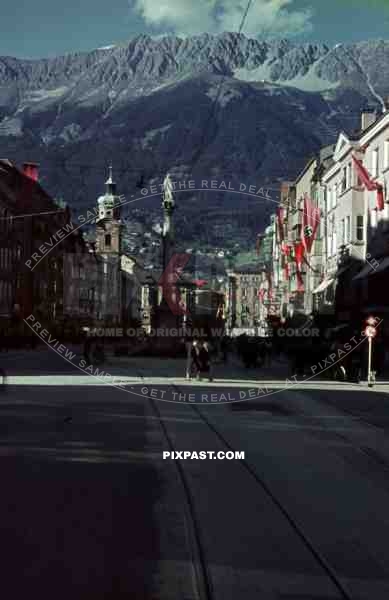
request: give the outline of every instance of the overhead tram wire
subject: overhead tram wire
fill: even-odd
[[[206,135],[208,127],[211,121],[214,117],[221,92],[224,83],[226,78],[222,74],[221,80],[217,89],[217,93],[211,105],[207,120],[203,129],[202,137],[197,152],[196,152],[192,161],[192,165],[194,166],[198,163],[201,156],[203,152]],[[241,34],[250,8],[252,4],[252,0],[248,0],[248,2],[245,10],[239,27],[238,34],[239,36]],[[232,60],[237,47],[237,38],[235,38],[235,44],[232,51],[230,60]]]
[[[225,80],[225,76],[222,76],[219,85],[217,89],[217,93],[211,105],[209,112],[203,131],[201,140],[198,151],[195,153],[194,164],[197,163],[202,153],[207,129],[214,116],[216,107],[220,97],[221,90]],[[241,34],[247,18],[248,13],[253,2],[253,0],[248,0],[248,2],[243,15],[241,21],[238,31],[238,35]],[[132,167],[130,168],[117,168],[114,170],[118,173],[138,172],[142,175],[145,171],[144,167],[136,169]],[[235,39],[231,57],[232,60],[237,47],[237,39]],[[79,167],[94,168],[90,165],[83,165],[79,164],[77,166]],[[106,172],[106,167],[102,165],[101,167],[94,167]],[[160,174],[164,176],[166,175],[166,169],[161,174],[154,171],[153,174],[156,175]],[[78,163],[73,163],[67,166],[70,168]],[[171,170],[176,166],[184,166],[182,165],[172,165]],[[65,161],[61,163],[64,165]]]
[[[138,175],[138,180],[136,187],[148,186],[144,174],[145,168],[135,168],[129,165],[125,167],[113,167],[116,174],[124,174],[133,173]],[[71,165],[67,165],[66,168],[69,169],[73,167],[84,171],[84,173],[88,170],[94,170],[99,171],[102,173],[106,173],[107,169],[106,165],[97,165],[81,163],[74,163]],[[58,162],[60,161],[51,161],[52,166],[46,165],[41,169],[43,173],[45,170],[49,171],[53,169],[57,169],[66,165],[65,161]],[[213,175],[212,178],[217,179],[225,178],[227,176],[232,176],[237,178],[240,174],[236,172],[224,172],[223,176]],[[166,169],[153,171],[154,176],[160,175],[161,177],[165,177],[166,173]],[[279,187],[273,187],[263,184],[265,185],[260,186],[267,190],[273,190],[278,191]],[[248,174],[241,174],[242,179],[251,177]],[[81,173],[77,174],[80,178]]]

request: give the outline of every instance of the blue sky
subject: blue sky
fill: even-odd
[[[58,55],[74,51],[86,51],[109,44],[122,43],[140,33],[160,34],[166,32],[173,32],[184,35],[205,32],[215,33],[225,30],[233,31],[238,29],[241,16],[241,6],[246,5],[246,0],[110,0],[69,0],[59,3],[54,0],[11,0],[3,11],[0,22],[0,55],[34,58]],[[330,44],[376,38],[389,39],[389,0],[253,0],[244,31],[248,36],[291,37],[303,41],[322,41]]]

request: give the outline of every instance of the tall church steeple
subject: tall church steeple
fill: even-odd
[[[106,182],[105,181],[106,189],[106,195],[112,195],[112,196],[116,195],[116,184],[113,180],[112,169],[112,165],[110,165],[109,168],[109,176]]]
[[[121,234],[122,224],[120,218],[120,199],[116,191],[116,184],[113,179],[112,168],[110,164],[108,178],[105,183],[106,191],[104,195],[99,197],[97,201],[98,207],[98,216],[96,222],[97,253],[115,253],[119,254],[121,250]]]
[[[164,215],[162,238],[162,266],[164,271],[171,258],[174,245],[173,213],[175,209],[175,203],[173,193],[173,183],[171,180],[169,172],[165,178],[163,185],[163,197],[162,204]]]

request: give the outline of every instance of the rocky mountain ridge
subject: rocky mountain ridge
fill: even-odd
[[[3,155],[19,163],[28,160],[40,162],[41,183],[54,195],[63,197],[77,211],[92,206],[103,190],[108,162],[113,163],[119,191],[129,197],[140,196],[140,188],[161,182],[168,170],[176,180],[192,178],[214,178],[272,188],[275,202],[279,181],[295,177],[305,163],[321,146],[335,142],[338,131],[358,130],[360,109],[369,103],[382,112],[389,93],[389,41],[382,40],[338,45],[332,48],[324,44],[300,44],[287,40],[261,41],[231,32],[214,36],[205,34],[184,39],[172,36],[155,39],[142,34],[122,45],[47,59],[25,60],[8,57],[0,57],[0,141]],[[188,244],[193,240],[220,247],[223,234],[231,244],[240,243],[250,245],[257,229],[274,209],[274,202],[253,203],[251,198],[226,192],[183,192],[179,193],[178,227]],[[138,200],[153,223],[159,210],[159,200],[148,201]]]

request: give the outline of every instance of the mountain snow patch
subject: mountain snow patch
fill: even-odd
[[[140,141],[141,145],[143,149],[146,149],[156,136],[161,135],[162,135],[167,131],[169,130],[172,125],[173,124],[167,124],[167,125],[160,128],[147,131],[145,135]]]
[[[337,88],[340,84],[340,82],[331,82],[323,78],[319,77],[316,73],[316,69],[317,63],[311,66],[306,74],[302,76],[298,76],[294,78],[287,80],[278,80],[277,83],[281,85],[286,86],[294,87],[303,91],[308,92],[323,92],[328,90]]]
[[[271,66],[268,60],[261,65],[252,69],[244,68],[238,68],[233,72],[233,76],[237,79],[248,82],[258,82],[267,80],[271,80],[270,74]]]
[[[0,122],[0,136],[10,136],[19,137],[23,135],[22,126],[22,120],[16,117],[12,118],[6,117]]]
[[[40,102],[47,99],[55,99],[60,97],[65,94],[69,87],[63,86],[61,87],[49,90],[43,89],[34,90],[27,92],[24,98],[25,102]]]

